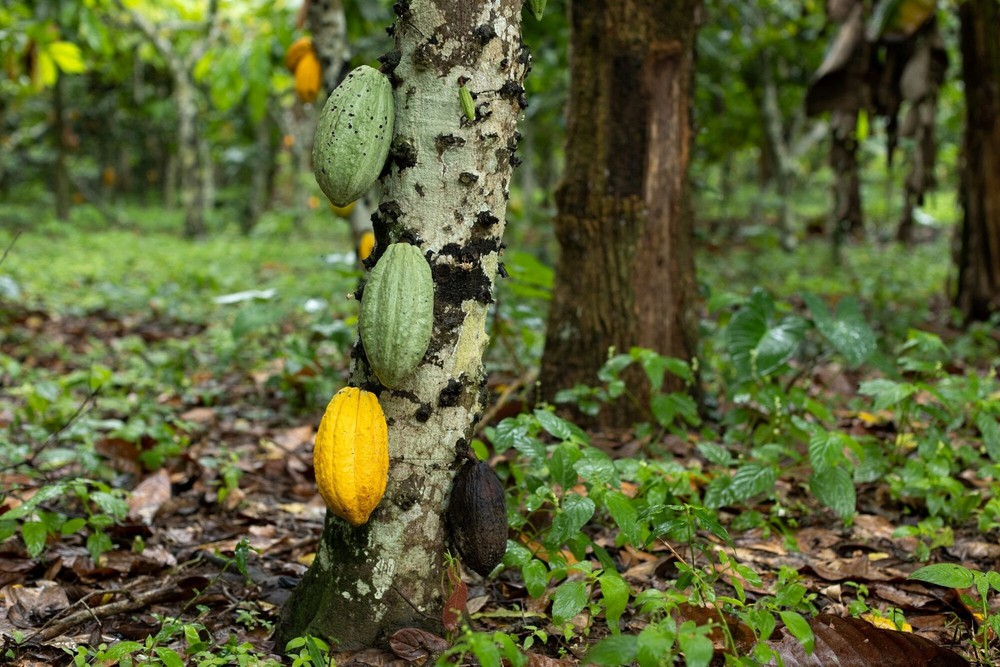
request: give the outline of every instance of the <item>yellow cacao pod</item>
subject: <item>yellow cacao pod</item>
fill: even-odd
[[[299,61],[295,69],[295,89],[300,101],[304,103],[310,103],[316,100],[321,85],[321,74],[320,63],[313,52],[309,50]]]
[[[314,467],[318,489],[330,511],[356,527],[365,524],[385,493],[389,460],[387,426],[383,412],[375,394],[353,387],[344,387],[329,402],[320,424],[314,446]]]
[[[349,218],[357,202],[353,201],[344,206],[337,206],[331,202],[329,205],[333,213],[339,217],[344,218]]]
[[[364,232],[360,238],[358,251],[359,259],[363,261],[368,258],[375,246],[375,237],[373,232],[369,230]]]
[[[313,53],[313,45],[310,37],[302,37],[291,44],[286,53],[285,60],[286,67],[289,71],[294,72],[301,59],[308,53]]]

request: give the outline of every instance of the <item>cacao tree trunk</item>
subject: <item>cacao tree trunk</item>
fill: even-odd
[[[956,303],[967,319],[984,320],[1000,308],[1000,5],[994,0],[968,0],[960,5],[962,66],[966,103],[966,123],[961,191],[964,214],[957,260],[958,272]]]
[[[692,140],[691,121],[693,50],[700,0],[622,0],[573,0],[570,4],[570,69],[565,176],[556,193],[557,213],[554,225],[560,248],[540,375],[543,395],[550,401],[559,390],[580,383],[593,385],[612,345],[620,352],[639,345],[669,356],[690,359],[695,352],[695,280],[688,173]],[[600,420],[607,425],[628,426],[648,415],[648,387],[635,377],[635,402],[620,402],[602,409]],[[682,383],[667,377],[666,391],[682,389]]]
[[[485,380],[482,357],[487,341],[485,325],[497,268],[523,92],[522,83],[528,59],[520,38],[521,0],[412,0],[394,5],[401,14],[394,28],[396,50],[384,58],[395,84],[396,120],[390,169],[383,173],[381,203],[374,217],[377,242],[373,262],[390,242],[404,241],[418,245],[430,261],[435,285],[434,326],[430,347],[417,370],[395,390],[380,389],[357,344],[351,384],[380,392],[379,399],[389,424],[390,465],[387,493],[367,524],[355,529],[329,513],[315,560],[286,605],[276,632],[277,645],[305,633],[340,641],[339,647],[372,646],[397,628],[411,626],[439,631],[444,598],[444,554],[447,544],[443,517],[454,472],[467,450],[475,420],[483,408],[481,396]],[[474,95],[479,110],[475,122],[465,120],[457,94],[462,80]]]

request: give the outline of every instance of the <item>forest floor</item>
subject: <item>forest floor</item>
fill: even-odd
[[[49,229],[19,237],[0,269],[0,660],[18,665],[151,664],[264,664],[269,659],[311,664],[301,651],[273,646],[269,638],[278,613],[315,553],[326,512],[313,481],[311,450],[322,407],[345,379],[356,314],[345,296],[361,274],[320,228],[308,227],[291,235],[225,236],[197,244],[140,230],[75,232]],[[959,331],[940,294],[948,271],[946,242],[940,240],[912,249],[856,247],[831,270],[825,244],[810,242],[794,256],[746,243],[703,254],[705,360],[725,358],[724,322],[757,285],[775,293],[779,315],[806,312],[800,293],[814,292],[835,302],[842,294],[856,295],[879,338],[881,358],[853,369],[835,354],[803,352],[789,361],[780,383],[801,414],[763,417],[729,392],[727,371],[707,371],[713,417],[688,428],[587,435],[625,473],[629,461],[650,457],[677,463],[691,504],[707,496],[711,480],[751,459],[777,470],[772,486],[713,510],[731,543],[705,522],[684,541],[665,535],[633,545],[607,513],[597,512],[582,530],[593,547],[562,552],[568,563],[589,559],[598,570],[597,546],[609,555],[632,595],[618,622],[624,635],[637,635],[655,623],[636,598],[643,591],[676,591],[684,565],[699,572],[685,594],[694,602],[710,591],[741,606],[765,599],[787,624],[786,611],[868,619],[859,626],[813,626],[818,655],[839,656],[843,664],[956,665],[947,647],[978,664],[995,664],[999,622],[991,599],[982,607],[974,587],[945,587],[906,578],[923,565],[942,561],[986,573],[1000,560],[997,452],[985,417],[973,425],[955,415],[966,404],[997,418],[997,339],[990,327]],[[512,564],[487,578],[465,572],[467,620],[474,631],[507,633],[535,666],[578,664],[610,630],[597,586],[588,578],[584,603],[559,624],[557,581],[531,591],[519,566]],[[760,430],[807,413],[825,415],[826,427],[858,444],[895,450],[884,468],[862,479],[855,473],[856,511],[843,520],[811,494],[806,454],[788,464],[788,451],[770,458]],[[489,358],[495,401],[505,387],[528,379],[539,351],[547,271],[528,257],[511,254],[513,285],[502,292],[492,328],[496,342]],[[397,636],[387,649],[338,656],[337,664],[417,664],[464,636],[461,628],[447,638]],[[749,651],[756,633],[739,614],[727,615],[728,645],[716,617],[694,603],[671,606],[674,622],[716,623],[712,646]],[[911,394],[897,400],[858,392],[864,381],[888,377],[887,367],[909,363]],[[478,433],[511,485],[521,451],[497,447],[490,428]],[[790,664],[813,664],[777,632],[770,644]],[[538,407],[507,393],[492,422]],[[870,664],[856,648],[867,641],[886,661]],[[637,482],[621,481],[616,488],[632,499],[646,492]],[[510,532],[512,543],[538,547],[525,527]],[[753,448],[726,439],[726,431],[753,435]],[[760,576],[737,574],[718,551]],[[590,658],[601,664],[616,663],[614,652]],[[548,448],[560,442],[544,432],[536,437]],[[900,640],[875,627],[905,629]],[[630,663],[627,646],[616,659]]]

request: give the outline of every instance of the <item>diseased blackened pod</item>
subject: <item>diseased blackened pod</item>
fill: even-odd
[[[337,206],[345,206],[367,192],[376,182],[386,161],[393,136],[395,114],[392,87],[387,77],[376,69],[362,65],[351,72],[330,95],[318,119],[313,148],[313,163],[316,180],[330,201]]]
[[[501,481],[486,462],[466,461],[455,476],[447,514],[452,540],[466,565],[482,576],[487,576],[502,560],[506,550],[508,528],[504,490]]]

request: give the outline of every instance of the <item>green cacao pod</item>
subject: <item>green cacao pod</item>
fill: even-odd
[[[395,243],[389,245],[372,270],[363,292],[359,325],[361,338],[369,364],[383,385],[389,388],[397,387],[419,364],[427,350],[432,332],[434,287],[429,264],[416,246],[405,243]]]
[[[546,4],[547,4],[547,0],[529,0],[530,7],[533,14],[536,19],[540,21],[543,17]]]
[[[463,85],[459,90],[459,97],[461,106],[464,113],[468,120],[471,122],[475,121],[476,115],[474,101],[470,92],[467,87]]]
[[[367,66],[360,66],[352,71],[329,96],[319,117],[313,148],[313,163],[316,180],[331,202],[338,206],[345,206],[367,192],[376,182],[386,160],[392,139],[395,113],[391,84],[386,76],[377,70]]]
[[[452,540],[462,557],[463,562],[482,576],[487,576],[502,560],[506,550],[508,528],[504,490],[501,481],[486,462],[466,461],[455,476],[447,513],[447,518]]]

